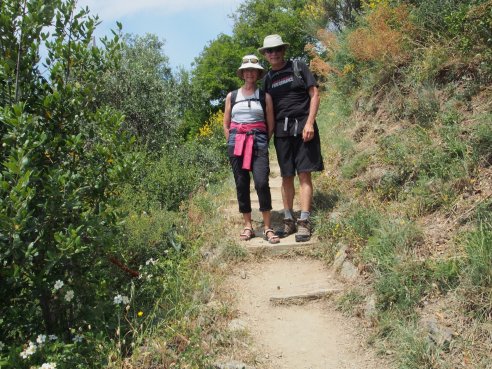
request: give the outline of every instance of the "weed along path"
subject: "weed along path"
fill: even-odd
[[[246,260],[233,266],[228,274],[225,286],[233,294],[234,313],[229,324],[229,331],[242,331],[243,335],[236,335],[244,340],[243,350],[233,350],[216,365],[217,368],[276,369],[381,369],[392,368],[389,364],[375,354],[367,344],[367,339],[364,335],[361,321],[344,316],[335,306],[333,298],[342,294],[345,286],[343,281],[335,270],[322,261],[309,256],[321,244],[314,238],[306,243],[296,243],[293,235],[283,239],[276,245],[271,245],[262,239],[261,213],[254,214],[256,238],[239,244],[247,249],[250,255]],[[281,180],[277,163],[271,162],[272,173],[270,182],[274,210],[272,216],[273,228],[280,227],[283,218],[280,186]],[[236,227],[231,227],[232,237],[238,238],[242,224],[235,200],[231,199],[231,210],[228,214],[228,221],[235,219]],[[257,208],[256,195],[252,189],[253,209]]]

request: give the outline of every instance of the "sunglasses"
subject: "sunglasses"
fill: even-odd
[[[264,50],[266,52],[264,53],[269,53],[280,52],[284,50],[284,47],[282,46],[277,46],[279,47],[268,48]]]
[[[242,64],[250,63],[255,64],[259,63],[259,60],[256,58],[243,58],[242,60]]]

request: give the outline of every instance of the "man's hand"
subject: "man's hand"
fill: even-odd
[[[307,142],[313,139],[314,137],[314,129],[313,124],[310,124],[306,123],[302,133],[302,137],[304,142]]]

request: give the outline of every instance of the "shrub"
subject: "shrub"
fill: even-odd
[[[408,8],[403,4],[393,8],[383,4],[377,7],[364,18],[368,24],[357,28],[349,34],[347,40],[350,52],[356,59],[366,62],[374,62],[393,61],[397,63],[407,58],[407,52],[405,48],[406,36],[412,31],[412,25],[410,21]]]
[[[225,155],[217,152],[214,147],[207,146],[199,141],[191,141],[179,145],[175,144],[162,150],[159,157],[153,158],[149,155],[143,156],[139,162],[140,168],[134,178],[129,190],[133,199],[128,200],[142,211],[148,211],[154,208],[177,211],[181,203],[189,198],[191,194],[195,192],[200,188],[205,188],[223,176],[225,165]]]
[[[0,4],[2,16],[0,31],[2,35],[1,49],[17,50],[16,55],[2,53],[2,66],[17,65],[18,69],[1,69],[2,81],[12,77],[16,82],[17,93],[13,94],[11,89],[0,88],[1,156],[0,195],[0,257],[2,266],[0,278],[4,284],[0,295],[0,333],[3,341],[10,349],[6,367],[24,368],[55,360],[59,368],[84,368],[102,366],[106,363],[106,350],[115,334],[117,321],[112,300],[114,291],[127,285],[130,276],[110,263],[110,257],[119,246],[116,237],[121,216],[116,211],[120,186],[134,165],[124,153],[133,141],[121,129],[123,116],[112,109],[100,105],[97,98],[100,91],[99,76],[114,67],[114,50],[118,48],[118,39],[105,40],[103,48],[93,47],[93,35],[97,21],[84,10],[76,11],[76,1],[54,1],[47,4],[29,1],[25,13],[16,1],[4,1]],[[41,41],[46,48],[45,74],[38,71],[39,50]],[[50,38],[42,32],[46,27],[53,33]]]
[[[426,29],[436,34],[440,34],[444,33],[452,27],[451,24],[452,13],[456,13],[456,9],[461,9],[463,6],[463,0],[413,0],[412,3],[416,6],[413,12],[414,20],[415,24],[421,29]],[[455,24],[458,21],[454,21]]]

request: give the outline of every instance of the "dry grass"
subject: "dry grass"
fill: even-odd
[[[408,58],[409,52],[405,47],[407,39],[413,28],[409,18],[409,10],[405,5],[401,5],[394,8],[386,6],[377,7],[367,18],[367,26],[358,28],[353,32],[349,34],[348,41],[349,49],[356,58],[362,61],[377,61],[381,62],[391,60],[399,62]]]

